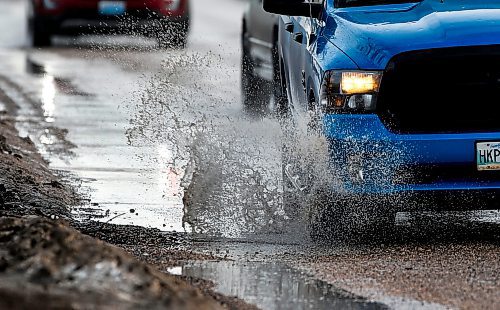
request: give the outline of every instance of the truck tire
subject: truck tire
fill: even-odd
[[[241,76],[241,85],[242,103],[247,108],[255,108],[259,109],[267,106],[271,98],[271,83],[255,75],[254,70],[255,65],[250,55],[248,37],[247,33],[243,31],[242,42]]]

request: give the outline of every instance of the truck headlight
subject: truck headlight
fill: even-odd
[[[362,113],[373,112],[376,107],[376,102],[382,78],[382,72],[376,71],[328,71],[324,77],[321,89],[320,102],[325,112],[342,113]]]

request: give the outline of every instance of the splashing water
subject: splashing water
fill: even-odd
[[[127,134],[130,144],[157,143],[168,145],[172,153],[171,165],[183,178],[182,187],[178,190],[184,193],[185,216],[184,220],[194,232],[227,237],[248,237],[252,235],[272,234],[290,232],[291,217],[282,208],[281,154],[284,137],[278,121],[273,116],[248,117],[239,106],[235,110],[235,97],[222,91],[215,91],[213,86],[198,82],[194,77],[206,74],[223,59],[213,54],[202,55],[187,52],[165,60],[162,66],[163,72],[150,79],[145,91],[140,95],[141,101],[133,108],[136,112]],[[326,157],[318,150],[325,147],[325,141],[318,136],[307,135],[294,141],[296,154],[306,161],[314,174],[322,177],[329,170],[325,169]],[[226,76],[219,74],[213,83],[225,83],[235,76],[229,71]],[[298,231],[293,231],[294,239]]]

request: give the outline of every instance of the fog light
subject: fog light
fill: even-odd
[[[348,102],[348,106],[350,109],[357,110],[373,110],[374,108],[374,104],[373,95],[354,95],[349,98]]]

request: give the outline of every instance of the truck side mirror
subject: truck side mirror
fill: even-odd
[[[263,0],[263,7],[266,12],[282,15],[299,16],[317,18],[320,16],[323,6],[321,3],[310,2],[302,0]]]

